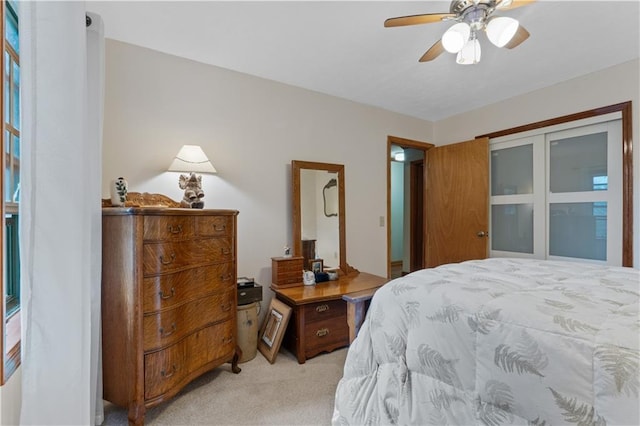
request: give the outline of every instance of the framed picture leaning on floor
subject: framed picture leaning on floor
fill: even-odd
[[[270,301],[270,305],[265,317],[259,333],[258,349],[270,363],[274,363],[282,341],[291,313],[292,309],[288,306],[275,298]]]

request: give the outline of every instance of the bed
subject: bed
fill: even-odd
[[[415,272],[387,283],[373,297],[365,322],[348,351],[343,377],[337,386],[332,424],[337,425],[397,424],[413,425],[508,425],[517,424],[540,425],[574,424],[587,425],[640,425],[639,408],[639,314],[640,270],[571,262],[494,258],[447,265]]]

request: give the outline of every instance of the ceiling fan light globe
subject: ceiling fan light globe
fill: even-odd
[[[444,34],[442,38],[442,44],[445,50],[451,53],[457,53],[461,51],[464,46],[468,41],[470,36],[470,27],[467,23],[461,22],[455,24],[447,30]]]
[[[504,47],[513,37],[517,31],[520,23],[515,19],[508,17],[495,17],[489,21],[486,27],[486,34],[491,43],[498,47]]]
[[[481,57],[481,49],[479,41],[478,42],[477,38],[468,41],[463,48],[457,55],[456,60],[457,63],[463,65],[469,65],[476,64],[480,61]]]

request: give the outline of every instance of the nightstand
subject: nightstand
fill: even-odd
[[[299,363],[304,363],[307,359],[324,352],[330,352],[336,349],[350,345],[350,329],[348,319],[347,301],[343,300],[343,296],[364,291],[372,293],[387,282],[386,278],[362,272],[356,274],[341,277],[335,281],[330,281],[308,286],[303,285],[287,288],[276,288],[272,285],[272,289],[276,294],[276,298],[292,308],[292,315],[283,340],[283,345],[296,355]]]

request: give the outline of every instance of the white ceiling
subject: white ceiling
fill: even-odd
[[[531,38],[513,50],[495,48],[482,34],[482,59],[478,65],[464,66],[455,64],[455,55],[444,53],[433,62],[421,63],[417,61],[451,24],[446,22],[406,27],[383,28],[385,18],[416,14],[449,12],[449,1],[195,1],[87,2],[87,10],[102,15],[106,37],[218,66],[432,121],[438,120],[640,57],[640,0],[614,1],[538,1],[530,5],[496,14],[514,17],[531,33]]]

